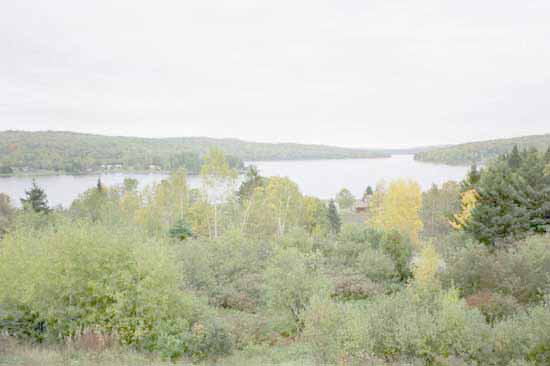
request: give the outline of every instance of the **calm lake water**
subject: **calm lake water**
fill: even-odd
[[[256,165],[263,176],[284,176],[288,177],[297,183],[304,194],[326,199],[333,197],[341,188],[346,187],[356,196],[361,196],[368,185],[375,186],[377,182],[383,180],[387,182],[399,178],[413,179],[419,183],[423,189],[427,189],[433,184],[440,184],[449,180],[461,180],[467,172],[468,167],[461,167],[415,162],[412,155],[396,155],[390,158],[382,159],[357,159],[290,161],[254,162],[247,163]],[[50,205],[54,206],[61,205],[67,208],[77,196],[86,190],[96,185],[99,176],[78,176],[63,175],[38,177],[36,181],[47,193]],[[30,187],[32,182],[32,177],[2,177],[0,181],[0,192],[8,194],[15,205],[19,205],[19,199],[24,195],[24,191]],[[134,174],[114,173],[100,175],[103,184],[110,185],[121,184],[126,177],[137,179],[140,183],[141,188],[166,178],[166,174]],[[200,179],[196,176],[190,176],[188,180],[190,186],[194,188],[200,186]]]

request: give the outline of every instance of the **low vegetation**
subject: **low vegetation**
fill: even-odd
[[[342,222],[343,213],[353,211],[352,197],[344,190],[329,203],[302,194],[296,184],[287,178],[267,178],[252,167],[239,187],[235,181],[236,171],[219,150],[210,151],[201,170],[203,186],[199,190],[188,189],[185,170],[175,171],[168,180],[139,191],[134,180],[109,188],[99,183],[80,196],[68,210],[51,210],[39,186],[28,191],[23,209],[14,209],[6,196],[0,196],[0,365],[164,365],[173,364],[226,365],[445,365],[543,366],[550,363],[550,175],[543,169],[548,163],[544,152],[514,150],[481,169],[473,168],[463,182],[449,182],[422,193],[417,183],[401,179],[366,190],[367,211],[354,214],[363,220],[357,223]]]

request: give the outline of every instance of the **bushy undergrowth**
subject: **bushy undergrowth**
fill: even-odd
[[[203,304],[190,294],[181,290],[181,273],[173,252],[167,244],[156,240],[146,240],[141,233],[123,227],[111,228],[83,222],[65,220],[51,227],[39,231],[31,230],[19,230],[3,240],[0,255],[0,298],[2,306],[2,326],[10,333],[36,342],[49,341],[62,341],[85,329],[91,328],[109,334],[114,334],[122,344],[149,351],[157,351],[169,358],[187,354],[200,357],[211,351],[215,353],[226,353],[229,348],[223,328],[205,322],[207,315]]]

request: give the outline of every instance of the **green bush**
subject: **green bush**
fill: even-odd
[[[359,362],[368,356],[377,359],[385,359],[393,362],[419,360],[431,365],[438,361],[455,359],[467,362],[477,362],[484,354],[484,346],[490,345],[490,328],[485,322],[483,315],[477,310],[468,309],[463,300],[459,299],[456,292],[443,292],[438,294],[430,301],[421,300],[408,290],[388,296],[379,296],[362,305],[347,307],[345,311],[338,311],[338,305],[326,302],[320,303],[313,302],[310,312],[305,313],[306,327],[304,332],[312,341],[320,356],[329,360],[331,356],[323,353],[322,348],[329,350],[339,349],[339,357],[355,360]],[[327,353],[335,355],[332,350]],[[335,330],[338,323],[340,328]]]
[[[229,232],[214,240],[204,239],[192,239],[182,242],[178,247],[184,285],[192,290],[200,292],[208,296],[211,304],[216,306],[254,312],[258,306],[263,305],[263,283],[261,279],[269,258],[273,250],[271,243],[246,238],[235,232]]]
[[[175,255],[169,246],[159,241],[144,240],[142,233],[121,227],[115,229],[86,222],[61,221],[58,225],[38,231],[18,231],[9,235],[3,240],[0,255],[0,303],[3,311],[4,325],[17,322],[21,333],[39,341],[45,338],[59,341],[85,329],[92,328],[107,333],[116,334],[122,344],[150,350],[169,353],[171,357],[186,351],[184,346],[177,351],[167,345],[165,334],[175,335],[178,342],[184,341],[192,326],[204,317],[204,307],[196,299],[180,290],[181,272],[174,259]]]
[[[491,355],[494,359],[494,363],[504,365],[511,360],[522,361],[527,361],[534,365],[546,365],[550,364],[550,321],[550,308],[546,306],[537,306],[526,312],[520,313],[513,317],[505,321],[496,324],[494,332],[494,347]]]
[[[357,259],[356,267],[359,272],[368,278],[374,281],[378,281],[382,282],[387,281],[392,281],[399,277],[395,264],[391,258],[380,250],[368,249],[362,252]]]
[[[266,299],[269,307],[273,310],[286,315],[295,322],[298,330],[301,326],[302,315],[309,305],[310,300],[314,295],[329,296],[329,285],[325,278],[319,274],[317,263],[317,258],[302,253],[295,248],[291,247],[286,249],[280,249],[272,258],[265,272]]]
[[[409,265],[412,255],[412,245],[408,239],[397,232],[386,232],[370,228],[364,225],[345,225],[338,238],[337,246],[333,253],[336,264],[342,267],[348,267],[356,265],[358,259],[362,256],[365,251],[371,250],[375,250],[390,258],[393,262],[399,278],[405,282],[411,275]],[[366,254],[362,259],[369,258]]]
[[[344,305],[338,304],[325,297],[314,296],[307,310],[303,315],[304,327],[302,336],[304,340],[310,346],[314,358],[319,365],[337,364],[346,354],[346,339],[347,329],[344,325],[347,318],[346,309]]]
[[[541,302],[550,277],[550,236],[532,237],[524,241],[516,243],[514,247],[508,250],[499,250],[493,253],[480,245],[471,245],[461,248],[446,258],[447,268],[442,275],[442,282],[447,286],[455,286],[461,290],[464,296],[470,296],[480,291],[488,291],[513,296],[520,303],[526,304]]]

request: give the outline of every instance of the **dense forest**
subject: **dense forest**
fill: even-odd
[[[317,145],[253,143],[234,139],[217,139],[196,137],[152,139],[148,138],[115,137],[65,132],[38,132],[6,131],[0,133],[0,174],[10,174],[27,171],[34,172],[49,172],[79,174],[108,170],[131,171],[156,170],[172,171],[183,167],[190,173],[195,174],[199,172],[203,162],[203,157],[211,147],[216,146],[226,154],[231,166],[242,167],[244,161],[269,160],[320,159],[345,158],[367,158],[388,157],[385,153],[376,151],[341,148]]]
[[[367,187],[360,202],[368,202],[366,212],[354,212],[357,199],[345,188],[330,202],[303,195],[297,185],[288,178],[262,176],[260,171],[250,166],[242,184],[237,184],[237,173],[219,148],[205,153],[201,189],[189,189],[184,171],[178,170],[163,182],[138,191],[136,181],[129,179],[119,186],[105,187],[100,180],[66,209],[50,209],[45,191],[35,184],[29,188],[20,209],[13,208],[7,196],[0,195],[0,365],[74,365],[315,365],[542,366],[550,363],[550,150],[514,149],[478,169],[475,165],[461,182],[448,182],[424,192],[415,181],[398,180]]]
[[[545,149],[550,143],[550,133],[543,135],[536,135],[505,139],[500,139],[455,145],[448,147],[435,148],[420,152],[415,153],[415,159],[421,161],[454,165],[461,165],[482,164],[503,154],[508,153],[516,146],[522,149],[535,148],[541,150]]]

